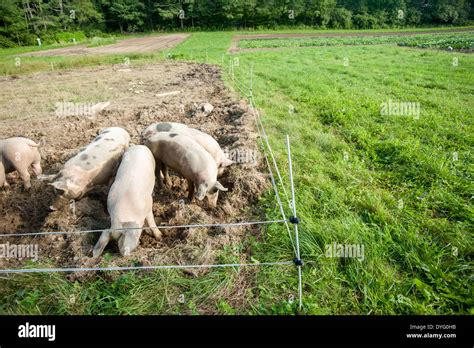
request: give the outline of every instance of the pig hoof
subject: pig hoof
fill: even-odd
[[[159,231],[153,230],[153,234],[155,239],[158,241],[162,239],[162,233]]]

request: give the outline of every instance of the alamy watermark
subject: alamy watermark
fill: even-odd
[[[23,259],[31,259],[37,262],[38,258],[38,244],[11,244],[8,242],[4,244],[0,244],[0,258]]]
[[[258,156],[258,152],[255,150],[243,148],[238,148],[230,150],[226,149],[225,147],[224,152],[227,158],[231,160],[235,163],[241,164],[246,163],[253,164],[251,165],[256,165],[258,162],[259,157]]]
[[[107,107],[111,102],[89,103],[83,103],[61,102],[55,102],[55,115],[60,118],[72,116],[78,116],[93,117],[99,112]]]
[[[361,261],[363,261],[365,256],[364,251],[364,244],[339,244],[335,242],[332,244],[325,244],[325,256],[329,258],[356,258]]]
[[[408,116],[412,117],[417,120],[419,120],[421,107],[419,102],[409,102],[393,101],[389,98],[388,102],[382,102],[381,107],[380,114],[384,116]]]
[[[49,342],[55,341],[56,333],[56,325],[43,325],[31,324],[27,321],[25,324],[18,327],[18,338],[46,338]]]

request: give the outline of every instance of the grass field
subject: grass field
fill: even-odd
[[[474,314],[472,279],[473,233],[472,181],[474,98],[474,56],[464,53],[413,49],[387,44],[372,46],[342,46],[262,51],[232,55],[226,54],[234,33],[197,33],[168,53],[173,59],[215,63],[228,70],[229,59],[238,58],[239,64],[234,68],[237,79],[248,85],[250,67],[253,66],[253,93],[288,188],[287,166],[284,135],[291,135],[297,207],[302,220],[300,240],[302,249],[304,314]],[[297,283],[295,267],[279,266],[254,269],[218,269],[196,279],[174,270],[149,273],[104,274],[100,279],[86,282],[70,281],[63,275],[19,275],[2,279],[0,289],[0,313],[85,314],[216,313],[231,314],[289,314],[297,312]],[[284,261],[293,259],[291,245],[283,226],[270,226],[264,243],[249,239],[245,247],[251,247],[254,259],[260,261]],[[82,65],[120,63],[123,56],[104,57],[31,59],[25,62],[24,73],[48,68],[51,60],[56,59],[61,68],[71,68]],[[363,244],[364,259],[325,257],[326,244]],[[279,211],[271,191],[260,200],[268,220],[278,218]],[[411,102],[419,106],[419,113],[383,112],[386,105]],[[224,249],[220,256],[220,263],[232,263],[244,245]],[[131,57],[133,64],[143,64],[162,59],[167,55],[157,54]],[[3,74],[12,74],[9,58],[0,52],[0,69]],[[242,303],[232,302],[232,296],[245,284],[248,290]]]

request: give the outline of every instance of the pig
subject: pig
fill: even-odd
[[[171,122],[162,122],[158,123],[155,123],[146,128],[142,133],[142,141],[145,141],[158,132],[172,132],[190,137],[199,144],[212,156],[216,163],[218,168],[218,176],[222,175],[224,168],[229,166],[234,163],[229,159],[228,159],[218,143],[214,138],[206,133],[190,127],[184,124]]]
[[[168,132],[158,132],[145,141],[145,145],[149,147],[156,159],[158,181],[161,187],[163,183],[162,182],[160,171],[161,169],[168,184],[168,167],[182,174],[187,180],[189,192],[189,199],[193,200],[195,187],[197,188],[196,196],[199,200],[203,200],[207,196],[210,208],[216,207],[219,191],[227,191],[217,179],[217,164],[209,153],[198,143],[190,137],[176,133]]]
[[[156,224],[153,215],[152,206],[153,202],[152,197],[155,181],[155,159],[148,147],[141,145],[136,145],[130,147],[124,154],[116,175],[115,179],[110,189],[107,200],[107,208],[111,218],[111,229],[103,231],[93,250],[93,257],[97,257],[101,255],[104,249],[111,239],[118,240],[118,244],[121,255],[128,256],[138,246],[145,220],[150,229],[144,230],[154,236],[156,240],[161,240],[161,233]]]
[[[52,176],[54,181],[50,184],[61,193],[49,208],[55,210],[59,209],[71,200],[80,199],[93,188],[98,185],[107,184],[114,175],[124,151],[128,148],[130,140],[130,136],[124,129],[117,127],[111,127],[105,129],[88,145],[84,148],[76,155],[67,161],[64,166],[58,174]],[[51,180],[51,178],[43,178],[46,180]]]
[[[9,187],[6,177],[7,174],[16,170],[19,172],[20,176],[23,181],[25,190],[29,190],[31,187],[30,175],[27,169],[31,166],[33,171],[36,176],[42,174],[41,161],[41,157],[38,150],[39,144],[38,144],[31,140],[23,137],[15,137],[0,141],[0,187]]]

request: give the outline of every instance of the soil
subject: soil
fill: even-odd
[[[134,67],[112,66],[41,73],[0,80],[0,139],[16,136],[28,137],[41,144],[42,165],[44,174],[54,174],[82,147],[91,142],[101,129],[118,125],[130,132],[132,144],[138,144],[141,131],[154,122],[165,121],[180,122],[199,129],[215,137],[222,147],[232,153],[237,150],[257,153],[256,162],[237,163],[228,168],[219,180],[229,191],[220,193],[217,208],[211,210],[205,201],[188,201],[185,180],[174,172],[172,189],[155,189],[153,212],[158,225],[206,224],[260,220],[262,217],[256,208],[256,201],[270,185],[264,165],[258,153],[254,120],[245,101],[239,100],[224,87],[218,68],[210,65],[168,62]],[[39,263],[55,267],[80,267],[103,266],[208,264],[217,263],[216,256],[226,245],[244,243],[248,235],[261,236],[261,226],[245,226],[241,227],[184,228],[162,229],[164,239],[157,241],[146,233],[142,234],[139,247],[128,257],[120,256],[116,242],[111,242],[105,251],[106,257],[92,258],[92,249],[100,233],[63,234],[42,236],[0,237],[0,243],[21,244],[39,244]],[[24,193],[21,180],[16,172],[9,175],[11,189],[0,189],[0,233],[4,234],[49,231],[73,231],[105,229],[111,225],[106,206],[108,186],[97,187],[82,199],[59,211],[50,211],[49,207],[55,196],[54,187],[32,177],[32,190]],[[87,102],[109,101],[110,105],[95,115],[56,116],[53,105],[59,101]],[[0,258],[0,268],[22,268],[27,260]],[[215,107],[208,116],[199,107],[204,103],[210,103]],[[91,277],[94,272],[79,272],[71,277]],[[249,262],[249,251],[240,254],[241,262]],[[187,272],[195,275],[203,273],[207,269],[192,269]]]
[[[171,48],[182,42],[189,37],[189,34],[171,34],[169,35],[165,35],[153,36],[120,40],[114,44],[106,45],[95,47],[87,47],[87,45],[79,45],[22,54],[21,56],[35,56],[39,57],[48,56],[61,56],[84,55],[120,54],[153,52]]]

